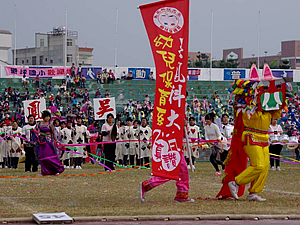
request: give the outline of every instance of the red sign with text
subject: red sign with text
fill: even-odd
[[[94,105],[94,114],[95,120],[105,120],[107,115],[110,113],[112,113],[116,118],[115,99],[116,98],[95,98],[93,99]]]
[[[167,0],[140,6],[140,9],[147,32],[156,66],[156,86],[152,128],[153,132],[152,137],[152,175],[178,180],[179,176],[181,156],[183,158],[182,150],[184,119],[185,113],[187,70],[188,56],[189,12],[189,0]]]
[[[42,119],[42,113],[45,109],[46,111],[46,102],[44,98],[42,99],[31,100],[23,101],[24,107],[25,118],[25,122],[28,122],[28,117],[29,115],[33,115],[37,121],[41,121]]]

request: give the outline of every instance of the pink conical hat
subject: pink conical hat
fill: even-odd
[[[266,81],[281,79],[279,78],[274,77],[270,68],[268,64],[266,63],[264,64],[263,73],[263,80],[268,80]]]
[[[256,65],[257,64],[252,64],[250,71],[250,80],[260,80],[260,75],[259,77],[258,71]]]

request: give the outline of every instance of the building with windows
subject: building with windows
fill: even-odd
[[[259,57],[259,64],[262,65],[266,62],[266,63],[271,64],[273,61],[273,64],[278,64],[277,67],[281,64],[282,60],[288,60],[291,67],[291,69],[300,69],[300,41],[298,40],[293,40],[291,41],[282,41],[281,44],[281,51],[276,55],[268,55],[268,51],[264,51],[265,54]],[[252,57],[244,58],[243,55],[243,48],[236,48],[232,49],[227,49],[223,50],[223,57],[224,61],[230,59],[228,58],[237,59],[239,63],[239,68],[248,68],[251,63],[256,62],[258,61],[258,59],[257,55],[253,54],[252,53]]]
[[[12,33],[10,31],[4,30],[0,30],[0,65],[8,65],[8,51],[12,46]]]
[[[84,66],[91,66],[93,62],[93,48],[86,48],[82,48],[77,45],[78,35],[78,31],[66,31],[65,27],[62,26],[58,27],[54,27],[53,30],[47,33],[35,33],[35,47],[29,48],[28,47],[16,50],[16,65],[27,65],[50,66],[65,66],[63,65],[71,66],[74,62],[76,66],[80,63]],[[86,49],[90,50],[87,52],[82,50]],[[14,50],[13,52],[13,58],[14,56]]]
[[[79,63],[80,63],[85,66],[92,66],[93,64],[93,57],[92,52],[93,54],[93,48],[84,47],[80,47],[78,48],[79,56]]]

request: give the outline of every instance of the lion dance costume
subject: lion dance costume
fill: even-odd
[[[231,147],[227,158],[224,163],[227,164],[225,171],[226,175],[223,180],[223,186],[217,196],[218,197],[222,196],[223,198],[230,197],[237,199],[244,194],[245,184],[251,183],[247,200],[260,201],[267,201],[257,195],[263,190],[269,170],[269,145],[268,140],[269,138],[268,131],[272,118],[276,119],[281,117],[282,110],[286,105],[285,99],[289,94],[286,87],[288,86],[283,78],[274,78],[268,64],[264,64],[263,78],[259,77],[257,69],[255,65],[251,67],[249,80],[236,80],[229,91],[236,95],[235,97],[234,112],[236,117]],[[247,159],[248,157],[251,164],[247,167]]]

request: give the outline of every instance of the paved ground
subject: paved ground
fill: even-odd
[[[210,221],[204,220],[202,221],[138,221],[126,222],[122,221],[116,222],[75,222],[72,224],[77,225],[159,225],[191,225],[189,224],[196,225],[242,225],[240,224],[247,225],[298,225],[300,224],[300,220],[261,220],[257,221],[243,220],[238,220],[232,221],[234,220],[226,221]],[[27,223],[25,224],[21,223],[24,225],[31,225],[36,223]]]
[[[147,221],[127,222],[103,222],[83,223],[74,223],[74,225],[122,225],[138,225],[142,224],[143,225],[154,225],[158,224],[169,225],[186,225],[190,224],[197,225],[241,225],[239,224],[248,225],[278,225],[299,225],[300,221],[294,220],[295,221],[274,220],[275,221],[271,220],[249,221],[240,221],[242,220],[236,221],[231,221],[233,220],[229,221]]]

